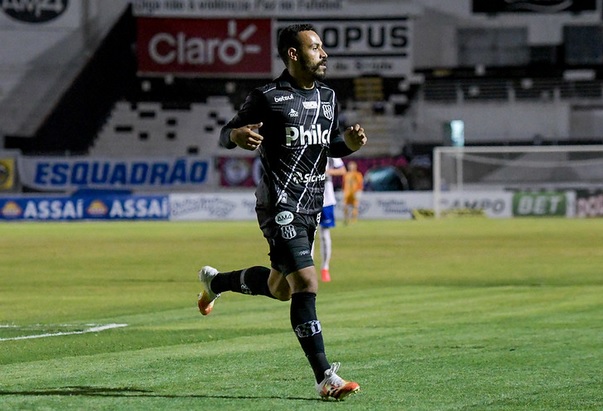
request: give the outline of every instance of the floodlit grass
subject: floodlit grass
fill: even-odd
[[[331,266],[332,283],[320,283],[318,306],[330,361],[342,361],[341,376],[359,381],[362,391],[341,404],[325,403],[315,397],[312,374],[289,326],[288,303],[230,293],[223,296],[210,316],[204,318],[196,311],[197,269],[207,263],[226,270],[267,263],[267,247],[255,222],[205,222],[183,223],[151,222],[29,223],[1,225],[0,243],[0,409],[43,410],[314,410],[334,407],[359,410],[603,410],[603,220],[527,219],[497,220],[466,218],[435,221],[364,221],[332,230],[334,254]],[[89,332],[93,326],[127,323],[126,327]],[[43,334],[63,334],[39,338]]]

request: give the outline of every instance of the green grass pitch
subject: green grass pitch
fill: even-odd
[[[349,226],[338,225],[332,232],[334,251],[330,283],[321,283],[317,302],[329,359],[342,362],[340,376],[360,382],[362,392],[339,403],[321,401],[316,397],[311,372],[289,325],[288,303],[231,293],[222,296],[211,315],[203,318],[196,309],[197,269],[208,263],[224,270],[267,264],[267,247],[255,222],[145,222],[11,223],[0,226],[0,410],[319,410],[324,409],[377,410],[603,410],[603,219],[580,220],[547,218],[495,220],[480,218],[455,219],[404,221],[362,221]]]

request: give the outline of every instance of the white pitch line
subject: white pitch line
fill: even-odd
[[[109,324],[105,325],[99,325],[90,327],[83,330],[78,331],[62,332],[52,333],[38,334],[6,338],[0,338],[0,341],[9,341],[31,339],[51,337],[59,336],[74,335],[96,332],[117,328],[125,327],[129,324]]]

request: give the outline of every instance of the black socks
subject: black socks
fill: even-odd
[[[313,370],[317,382],[321,382],[324,378],[324,371],[330,368],[325,352],[321,326],[316,313],[316,294],[309,292],[294,293],[291,298],[290,313],[291,325],[304,352]],[[253,295],[262,295],[274,298],[268,287],[269,268],[259,266],[255,266],[243,270],[221,273],[214,277],[210,285],[213,292],[218,293],[229,291]]]
[[[330,368],[325,353],[321,325],[317,318],[316,311],[316,293],[302,292],[293,294],[290,309],[291,325],[306,356],[314,372],[317,383],[324,379],[324,371]]]
[[[269,289],[268,284],[268,279],[270,272],[270,268],[259,266],[254,266],[246,269],[223,273],[218,274],[211,282],[211,288],[214,293],[220,293],[226,291],[231,291],[245,294],[256,295],[262,295],[274,298]]]

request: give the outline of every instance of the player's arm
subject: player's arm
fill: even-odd
[[[261,115],[264,102],[263,95],[258,91],[254,89],[247,97],[241,108],[231,121],[226,124],[221,130],[220,135],[220,146],[230,149],[237,147],[237,146],[247,150],[255,150],[261,144],[263,137],[258,131],[262,126]]]
[[[342,134],[339,129],[338,110],[338,105],[337,103],[334,111],[336,117],[334,123],[335,127],[332,129],[331,138],[331,142],[329,150],[331,157],[344,157],[358,150],[364,145],[366,144],[367,140],[364,130],[358,123],[345,129],[345,130]]]

